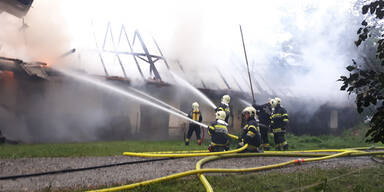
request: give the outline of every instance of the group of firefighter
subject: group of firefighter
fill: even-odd
[[[288,144],[285,138],[286,129],[289,121],[287,111],[282,105],[281,99],[277,97],[273,99],[269,99],[266,103],[261,105],[253,104],[244,108],[242,111],[242,133],[238,140],[238,147],[241,147],[248,143],[248,148],[243,151],[246,152],[261,152],[270,150],[270,146],[268,136],[273,134],[275,147],[276,150],[288,150]],[[211,142],[209,146],[209,151],[216,152],[229,150],[230,138],[231,135],[228,131],[228,123],[230,111],[230,95],[224,95],[221,100],[221,102],[215,110],[216,120],[208,125],[208,133],[211,138]],[[191,122],[188,129],[185,139],[185,145],[189,145],[192,134],[195,132],[198,144],[200,145],[202,141],[200,127],[199,125]],[[199,109],[199,104],[195,101],[192,105],[192,110],[188,115],[191,119],[198,122],[202,122],[202,115]]]

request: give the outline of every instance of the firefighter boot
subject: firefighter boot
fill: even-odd
[[[286,151],[288,150],[288,144],[284,144],[286,145],[283,145],[283,150]]]
[[[185,145],[188,146],[189,144],[189,139],[187,137],[185,140]]]
[[[263,147],[264,152],[265,151],[269,151],[270,149],[270,145],[268,144],[264,144]]]
[[[279,144],[277,145],[276,146],[276,151],[281,151],[281,145]]]

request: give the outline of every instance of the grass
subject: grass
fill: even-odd
[[[313,169],[309,171],[302,170],[283,174],[279,171],[262,172],[247,174],[233,174],[230,176],[206,176],[215,192],[234,192],[241,191],[245,192],[256,191],[272,192],[283,191],[291,191],[316,192],[320,191],[335,192],[349,192],[353,191],[364,192],[384,192],[384,182],[381,181],[384,176],[384,165],[379,164],[376,166],[358,168],[344,167],[326,170],[318,169]],[[176,192],[180,191],[187,192],[204,192],[205,189],[197,177],[188,177],[144,186],[125,191],[128,192],[140,192],[159,191]]]
[[[377,144],[369,143],[365,142],[366,138],[364,137],[365,133],[368,129],[367,125],[361,124],[353,128],[345,131],[341,136],[326,135],[318,136],[297,136],[289,134],[287,135],[287,139],[291,149],[299,149],[297,150],[306,149],[327,149],[331,148],[338,149],[343,148],[364,147],[373,146],[371,145],[380,146],[384,146],[384,145],[379,143]]]
[[[378,164],[374,167],[363,167],[359,169],[348,167],[335,168],[327,170],[315,169],[311,169],[311,171],[300,170],[295,172],[282,174],[277,169],[269,172],[261,172],[246,174],[233,174],[225,177],[208,175],[207,177],[216,192],[225,191],[267,191],[285,191],[289,190],[296,191],[371,191],[384,191],[384,183],[382,179],[384,175],[384,165]],[[103,156],[120,155],[126,151],[140,152],[151,151],[165,151],[196,150],[207,149],[208,141],[204,142],[202,146],[198,146],[193,140],[190,146],[185,146],[182,139],[174,141],[124,141],[104,142],[49,144],[30,144],[8,145],[0,145],[0,158],[48,157],[68,157],[91,156]],[[367,128],[361,125],[353,129],[346,131],[340,136],[297,136],[288,134],[287,139],[291,150],[317,149],[334,148],[334,149],[341,148],[371,146],[372,144],[364,142],[364,134]],[[196,176],[188,177],[149,185],[127,191],[167,191],[171,192],[182,191],[206,191]],[[232,142],[233,148],[237,142]],[[384,146],[381,144],[374,144],[377,146]],[[48,187],[45,191],[52,191]],[[270,140],[272,143],[273,139],[271,136]]]
[[[112,142],[101,142],[79,143],[70,143],[48,144],[38,144],[0,145],[0,158],[12,158],[35,157],[69,157],[92,156],[103,156],[122,155],[122,153],[127,151],[136,152],[161,151],[162,150],[172,151],[185,150],[195,150],[202,149],[202,147],[195,144],[193,144],[187,148],[182,141],[114,141]]]
[[[124,141],[102,142],[78,143],[37,144],[0,145],[0,158],[13,158],[36,157],[69,157],[92,156],[105,156],[120,155],[124,152],[128,151],[133,152],[164,151],[195,150],[200,150],[207,149],[209,141],[205,141],[201,146],[197,145],[193,139],[190,146],[185,146],[181,138],[180,140],[168,141]],[[344,132],[344,134],[340,136],[333,136],[329,135],[323,136],[296,136],[288,133],[286,137],[291,150],[318,149],[322,149],[331,148],[336,149],[343,148],[358,147],[371,146],[372,144],[364,142],[364,134],[367,128],[363,125],[359,125],[353,129]],[[237,142],[233,141],[232,144],[232,148],[236,147]],[[273,148],[273,138],[270,136],[270,142]],[[374,144],[377,146],[384,146],[383,144]]]

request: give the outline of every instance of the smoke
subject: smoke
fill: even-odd
[[[208,4],[200,10],[179,17],[182,24],[177,26],[170,45],[166,48],[168,58],[175,58],[180,61],[184,68],[189,69],[186,78],[198,87],[200,78],[214,89],[228,89],[220,76],[221,72],[233,90],[244,90],[250,94],[247,72],[238,24],[242,25],[255,92],[281,97],[286,101],[291,97],[299,98],[308,104],[308,112],[313,113],[318,107],[327,103],[340,106],[350,105],[351,101],[346,93],[339,91],[341,84],[337,82],[339,76],[345,74],[345,67],[351,63],[351,59],[356,57],[356,48],[353,43],[356,38],[356,30],[362,18],[354,10],[355,1],[350,0],[338,1],[285,1],[277,0],[260,2],[256,6],[251,2],[221,2],[219,10],[216,3]],[[194,10],[195,6],[191,7],[187,10]],[[260,86],[256,86],[255,80]]]
[[[238,24],[242,24],[255,92],[264,95],[284,97],[316,98],[320,105],[331,101],[336,104],[345,104],[348,100],[347,96],[339,90],[340,85],[336,80],[345,72],[344,67],[350,64],[352,58],[356,57],[356,49],[353,42],[356,37],[356,30],[361,18],[356,12],[355,6],[355,0],[327,1],[313,0],[308,1],[296,0],[288,2],[281,0],[258,2],[256,7],[254,1],[244,1],[240,2],[230,1],[195,1],[191,2],[187,1],[147,1],[131,3],[123,1],[85,1],[79,2],[70,0],[60,3],[62,14],[67,24],[59,28],[61,32],[70,31],[71,43],[83,51],[80,59],[75,62],[67,62],[78,66],[81,59],[81,66],[87,71],[103,74],[102,66],[96,54],[90,55],[86,50],[96,49],[92,31],[96,33],[96,41],[100,47],[103,43],[107,22],[111,22],[116,44],[121,24],[125,24],[132,42],[133,35],[132,31],[138,28],[142,32],[148,32],[156,38],[170,64],[172,71],[176,71],[195,86],[200,87],[206,86],[211,89],[230,89],[240,91],[246,91],[250,95],[249,84]],[[111,75],[122,76],[120,67],[115,56],[104,54],[104,60]],[[137,68],[133,59],[121,57],[129,77],[140,78]],[[171,75],[161,70],[165,66],[159,63],[157,67],[165,80],[172,81]],[[154,43],[149,42],[150,37],[143,36],[151,52]],[[141,63],[142,70],[147,76],[148,65]],[[185,74],[180,70],[180,64],[184,70]],[[61,52],[68,51],[69,47]],[[227,81],[227,85],[221,76]],[[127,12],[128,7],[131,11]]]
[[[57,80],[53,77],[48,82],[36,81],[16,77],[12,83],[6,82],[1,82],[0,121],[1,130],[7,138],[30,143],[49,142],[91,141],[96,140],[121,139],[129,138],[132,130],[130,122],[138,119],[136,115],[139,107],[136,102],[118,97],[110,93],[64,79]],[[3,30],[0,32],[1,56],[18,58],[27,61],[35,60],[62,67],[73,67],[79,64],[78,57],[72,58],[76,55],[64,58],[58,58],[71,49],[75,40],[69,30],[66,21],[61,12],[63,7],[60,1],[36,1],[24,20],[24,27],[22,20],[6,13],[1,14],[0,21]],[[84,57],[85,62],[89,63],[89,57]],[[134,85],[140,85],[136,81]]]
[[[0,45],[2,45],[0,52],[2,56],[17,58],[28,61],[41,61],[51,63],[55,61],[58,56],[70,49],[70,37],[67,29],[66,22],[61,12],[61,1],[57,0],[38,0],[40,1],[35,1],[27,14],[23,19],[16,17],[5,12],[1,13],[0,18],[1,31],[0,32]]]
[[[94,42],[85,42],[86,37],[91,35],[91,30],[96,31],[98,44],[102,44],[105,33],[107,22],[112,22],[116,40],[120,24],[124,24],[129,30],[139,29],[150,33],[155,37],[169,62],[172,70],[200,89],[205,86],[211,89],[244,91],[251,95],[239,28],[242,24],[254,89],[257,97],[256,102],[265,102],[266,98],[277,96],[288,102],[292,98],[298,98],[304,102],[309,114],[313,114],[321,105],[328,104],[340,106],[350,105],[351,101],[346,93],[339,91],[340,84],[337,80],[339,76],[345,74],[345,68],[357,54],[355,45],[356,31],[362,18],[359,14],[359,7],[355,7],[356,0],[325,1],[317,0],[296,0],[290,1],[278,0],[258,2],[248,1],[212,1],[208,2],[202,1],[164,1],[160,2],[149,0],[137,3],[98,1],[92,4],[92,8],[85,14],[82,10],[89,7],[90,1],[85,1],[79,4],[76,9],[72,11],[71,27],[79,30],[73,33],[80,34],[80,30],[87,29],[89,33],[84,33],[77,38],[86,49],[94,46]],[[121,75],[121,70],[115,58],[106,57],[105,61],[110,69],[112,75]],[[83,66],[87,71],[97,66],[101,69],[101,65],[94,55],[81,60],[93,61]],[[125,66],[132,77],[138,72],[132,60],[125,60]],[[93,29],[85,28],[91,20],[100,24]],[[171,74],[162,73],[163,78],[173,83],[173,79],[164,78]],[[81,14],[86,17],[80,22],[77,16]],[[146,64],[142,63],[143,71],[147,73]],[[75,2],[68,0],[67,7]],[[124,10],[134,7],[129,13]],[[147,3],[155,8],[148,9]],[[165,67],[158,63],[157,68]],[[222,75],[228,84],[223,81]]]
[[[40,81],[32,81],[28,79],[18,79],[4,87],[0,89],[8,94],[1,94],[0,115],[0,124],[1,130],[6,137],[10,139],[29,143],[94,141],[116,139],[128,139],[131,135],[131,118],[126,114],[136,105],[130,101],[132,100],[122,99],[100,89],[62,77],[60,80]]]

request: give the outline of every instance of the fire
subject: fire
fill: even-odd
[[[5,80],[14,79],[14,72],[10,71],[1,71],[0,69],[0,80]]]

